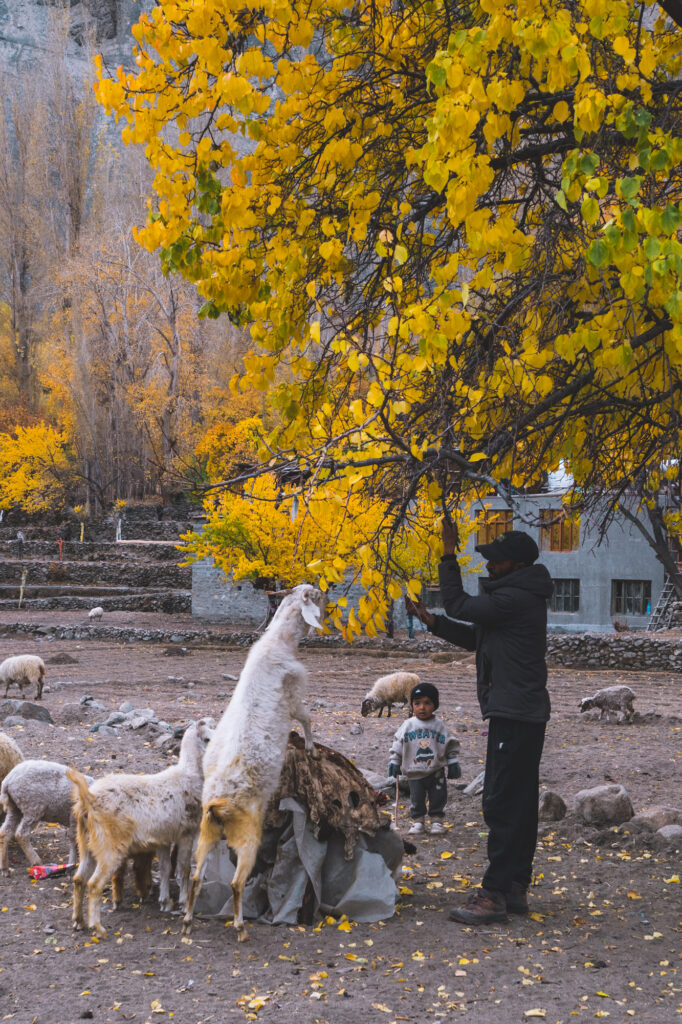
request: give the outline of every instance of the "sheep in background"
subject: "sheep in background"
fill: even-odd
[[[88,613],[88,619],[93,621],[97,619],[98,620],[102,618],[104,610],[102,606],[98,606],[91,609]]]
[[[597,707],[600,711],[600,721],[606,714],[606,718],[609,722],[611,712],[622,713],[625,721],[632,721],[634,717],[634,708],[633,703],[635,696],[634,692],[626,685],[616,685],[599,690],[591,697],[583,698],[580,703],[580,713]]]
[[[23,696],[24,687],[35,685],[36,689],[36,700],[42,697],[44,679],[46,671],[45,665],[42,659],[35,655],[26,654],[6,658],[0,665],[0,685],[5,682],[5,697],[7,697],[10,686],[15,685],[19,688]]]
[[[67,777],[67,767],[61,763],[41,760],[23,760],[6,775],[0,788],[0,800],[6,812],[5,822],[0,829],[0,874],[9,874],[8,847],[13,837],[22,849],[30,865],[41,864],[41,859],[32,845],[30,839],[30,833],[40,821],[57,823],[66,827],[70,846],[69,863],[75,862],[76,852],[76,829],[71,806],[72,786]]]
[[[0,784],[13,768],[18,764],[24,760],[23,755],[19,747],[13,739],[4,732],[0,731]]]
[[[204,718],[189,726],[184,734],[178,763],[156,774],[137,775],[113,773],[89,785],[85,777],[71,768],[67,776],[74,785],[74,802],[80,863],[74,878],[73,923],[75,928],[83,928],[83,899],[86,880],[88,891],[88,925],[101,939],[107,935],[101,923],[101,903],[104,886],[113,879],[113,906],[117,906],[121,896],[123,875],[127,858],[135,857],[138,867],[144,863],[140,856],[156,850],[160,866],[159,902],[162,910],[171,910],[169,883],[172,845],[177,845],[177,871],[180,887],[180,900],[186,905],[190,879],[192,847],[201,816],[201,799],[203,778],[202,763],[206,747],[215,726],[214,719]]]
[[[378,709],[378,717],[382,716],[383,708],[387,708],[387,717],[391,717],[391,709],[393,704],[400,703],[404,706],[409,700],[412,689],[419,684],[420,678],[416,673],[397,671],[377,679],[363,700],[361,707],[361,716],[365,717]]]
[[[299,643],[311,627],[321,628],[326,609],[326,599],[320,591],[310,585],[302,585],[293,589],[282,601],[267,629],[250,650],[234,693],[207,749],[204,761],[203,811],[196,854],[196,867],[182,930],[187,934],[191,929],[194,904],[202,883],[206,858],[213,845],[224,837],[228,845],[237,855],[236,870],[231,883],[234,900],[234,924],[239,942],[247,938],[243,918],[242,897],[244,886],[254,865],[261,839],[266,808],[278,785],[285,758],[291,719],[296,719],[303,727],[306,750],[312,753],[313,746],[309,715],[302,702],[302,692],[308,674],[296,656]]]

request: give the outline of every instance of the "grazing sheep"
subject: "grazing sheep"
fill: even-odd
[[[46,671],[45,665],[41,658],[35,655],[26,654],[6,658],[0,665],[0,685],[5,682],[5,698],[11,685],[16,685],[23,694],[24,686],[36,685],[36,700],[42,697],[44,679]]]
[[[177,845],[177,869],[181,901],[186,905],[190,879],[192,847],[201,816],[202,765],[205,749],[215,726],[213,719],[204,718],[189,726],[183,737],[178,763],[159,773],[142,775],[111,774],[99,779],[89,787],[85,777],[75,770],[69,769],[68,777],[74,784],[74,802],[80,863],[74,878],[73,923],[75,928],[83,928],[83,899],[86,880],[88,889],[88,926],[103,939],[107,934],[101,923],[101,903],[104,886],[112,879],[112,901],[115,909],[120,900],[123,875],[127,858],[136,857],[138,870],[143,863],[139,856],[155,850],[159,860],[161,877],[159,900],[162,910],[171,910],[169,884],[172,845]]]
[[[416,673],[397,671],[377,679],[363,700],[361,707],[361,714],[364,718],[373,711],[378,710],[378,717],[382,716],[384,707],[388,708],[386,717],[391,717],[392,704],[400,703],[404,705],[409,701],[411,690],[420,683],[420,678]]]
[[[0,790],[0,800],[6,812],[5,822],[0,829],[0,874],[9,874],[8,848],[12,837],[19,844],[31,865],[39,864],[41,859],[30,842],[30,833],[40,821],[59,823],[67,828],[70,848],[69,863],[75,862],[76,852],[76,828],[71,806],[72,786],[67,777],[67,767],[61,763],[39,760],[23,760],[12,769],[3,781]]]
[[[88,619],[93,620],[102,618],[104,610],[102,606],[98,606],[91,609],[88,613]]]
[[[313,753],[313,746],[309,715],[302,702],[302,692],[307,676],[306,670],[296,657],[298,645],[311,626],[320,628],[326,611],[326,599],[320,591],[310,585],[302,585],[293,589],[282,601],[267,629],[251,649],[230,702],[207,749],[204,761],[203,811],[196,854],[196,867],[182,930],[187,934],[191,929],[194,904],[201,886],[208,852],[222,837],[237,855],[236,870],[231,884],[234,900],[234,924],[239,942],[247,938],[243,917],[242,897],[244,886],[254,865],[261,839],[266,808],[278,785],[285,758],[291,720],[296,719],[303,727],[306,750]]]
[[[4,732],[0,731],[0,784],[13,768],[18,764],[24,760],[21,750],[12,738]]]
[[[634,693],[627,685],[616,685],[599,690],[591,697],[583,698],[580,703],[580,713],[595,708],[600,709],[600,721],[606,713],[606,720],[610,721],[610,712],[622,712],[625,721],[632,721],[634,717],[633,701],[635,697]]]

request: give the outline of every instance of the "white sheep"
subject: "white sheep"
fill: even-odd
[[[234,924],[239,942],[247,938],[243,917],[242,897],[244,886],[254,865],[261,839],[266,808],[278,785],[285,758],[291,719],[296,719],[303,727],[306,751],[313,752],[310,717],[302,702],[303,690],[308,673],[297,659],[297,646],[311,626],[320,628],[326,611],[326,598],[313,586],[304,584],[293,589],[282,601],[267,629],[251,649],[230,702],[207,749],[204,761],[203,809],[196,854],[196,867],[182,929],[187,935],[191,929],[194,904],[202,883],[207,854],[222,837],[237,856],[236,870],[231,883],[234,900]]]
[[[24,760],[23,755],[19,747],[13,739],[4,732],[0,731],[0,784],[9,773],[16,765]]]
[[[45,665],[42,659],[35,655],[25,654],[6,658],[0,665],[0,685],[5,682],[5,698],[11,685],[16,685],[22,693],[25,686],[36,685],[36,700],[42,697],[44,679],[46,671]]]
[[[409,700],[411,691],[419,684],[420,678],[416,673],[397,671],[377,679],[363,700],[361,707],[361,714],[364,718],[373,711],[378,710],[378,717],[382,716],[384,707],[387,707],[387,717],[391,717],[392,704],[402,703],[404,706]]]
[[[68,862],[75,863],[76,851],[76,829],[71,806],[72,786],[67,777],[67,766],[57,762],[30,759],[22,761],[14,767],[4,779],[0,788],[0,800],[6,812],[6,818],[0,830],[0,874],[9,874],[8,847],[13,837],[22,849],[31,866],[42,861],[30,841],[30,833],[41,820],[61,824],[67,828],[70,849]]]
[[[171,910],[169,883],[172,845],[177,846],[177,869],[181,901],[186,905],[190,879],[192,847],[201,816],[202,762],[207,743],[212,735],[215,724],[214,719],[204,718],[189,726],[183,737],[178,762],[158,774],[110,774],[89,785],[85,777],[72,768],[67,775],[74,785],[74,802],[80,863],[74,878],[73,923],[75,928],[83,928],[83,899],[86,882],[88,890],[88,926],[103,939],[107,934],[101,923],[101,903],[104,886],[113,879],[113,906],[118,904],[126,860],[155,850],[159,860],[161,877],[159,899],[162,910]]]
[[[93,620],[102,618],[104,611],[103,607],[98,606],[91,609],[88,613],[88,619]]]
[[[622,713],[625,721],[632,721],[634,717],[634,708],[633,703],[635,696],[634,692],[626,685],[615,685],[598,691],[591,697],[583,698],[580,703],[580,713],[597,707],[600,711],[600,721],[606,713],[606,718],[609,722],[611,712]]]

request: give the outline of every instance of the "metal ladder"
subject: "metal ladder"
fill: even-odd
[[[651,618],[647,626],[647,631],[653,632],[666,627],[664,620],[667,612],[675,599],[676,593],[675,588],[669,576],[666,575],[663,587],[656,605],[652,613]]]

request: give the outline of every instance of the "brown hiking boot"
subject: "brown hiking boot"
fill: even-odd
[[[507,910],[505,898],[502,893],[479,889],[471,894],[465,906],[451,910],[449,916],[451,920],[461,923],[475,925],[492,923],[506,920]]]
[[[521,883],[513,882],[510,891],[506,897],[506,908],[508,913],[519,915],[525,915],[529,913],[529,909],[527,895],[527,889]]]

